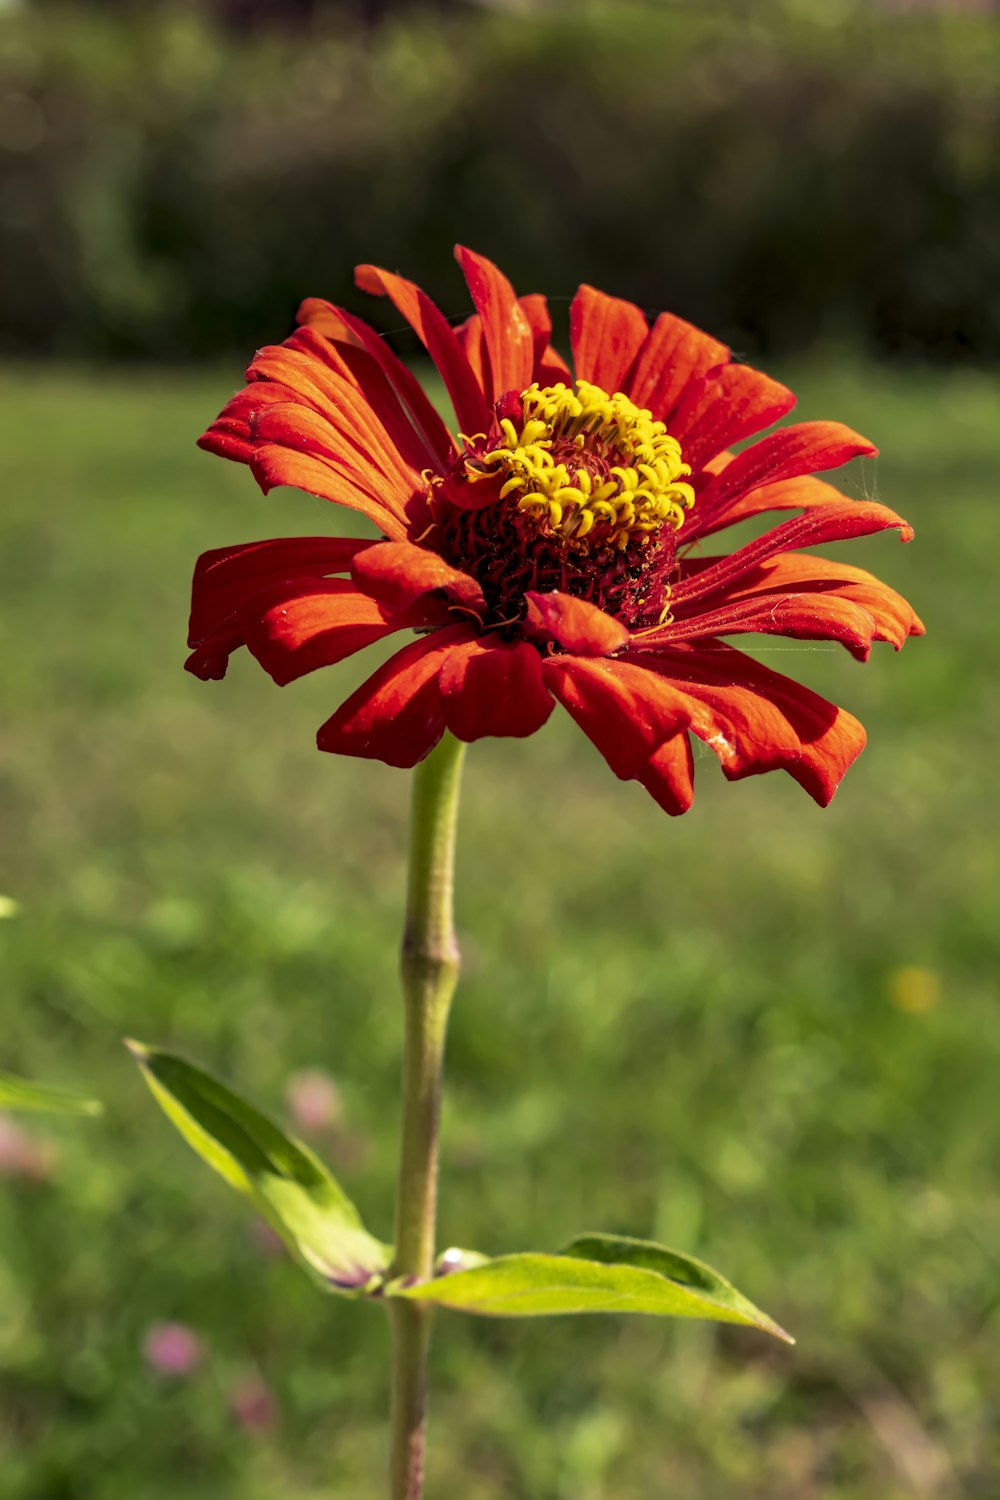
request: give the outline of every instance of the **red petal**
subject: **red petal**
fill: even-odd
[[[718,367],[687,387],[670,420],[669,431],[681,444],[683,460],[696,469],[722,450],[774,423],[794,406],[796,397],[789,389],[749,366],[731,363]]]
[[[798,608],[807,612],[801,623],[808,624],[808,610],[817,609],[821,612],[840,607],[829,602],[835,598],[861,611],[869,631],[867,640],[859,640],[857,654],[864,658],[872,640],[883,640],[900,649],[909,635],[923,635],[924,627],[907,600],[869,572],[850,565],[832,562],[826,558],[786,552],[768,561],[718,613],[723,614],[726,609],[778,607],[781,623],[775,622],[775,628],[790,635],[799,634],[791,613]],[[689,623],[704,634],[726,634],[729,627],[708,629],[708,619],[695,615]],[[748,629],[768,630],[768,625],[747,625]],[[799,601],[796,606],[788,602],[793,598]]]
[[[334,342],[310,326],[301,326],[280,347],[318,367],[323,404],[316,407],[340,426],[343,420],[341,391],[346,384],[363,414],[378,423],[378,439],[389,451],[394,467],[404,469],[411,486],[428,466],[437,467],[443,460],[413,420],[379,362],[366,350],[348,342]],[[445,455],[451,455],[450,439],[445,431]],[[257,360],[250,367],[251,377],[256,373]]]
[[[710,370],[728,361],[731,353],[726,346],[680,318],[666,313],[658,316],[635,360],[633,370],[626,383],[625,392],[637,406],[650,410],[654,418],[667,422],[686,388],[699,380]]]
[[[494,402],[511,389],[521,393],[531,382],[534,363],[534,350],[532,332],[510,282],[491,261],[462,246],[456,246],[455,253],[482,321],[491,379],[484,389],[488,400]]]
[[[646,768],[636,777],[663,810],[672,816],[683,814],[692,805],[694,768],[690,740],[687,733],[681,733],[668,740],[654,755]]]
[[[610,659],[552,656],[542,664],[546,685],[597,747],[616,775],[625,780],[636,776],[665,741],[689,725],[689,715],[682,699],[658,676],[637,664]]]
[[[741,496],[763,485],[839,467],[858,456],[875,454],[877,450],[870,442],[842,424],[828,421],[812,421],[793,425],[764,437],[740,453],[718,473],[700,495],[691,516],[689,534],[693,537],[698,534],[698,507],[704,506],[706,517],[714,518]]]
[[[886,638],[872,614],[862,605],[838,593],[771,593],[741,597],[709,612],[658,628],[636,642],[637,650],[656,648],[681,642],[742,633],[772,634],[797,639],[840,641],[860,660],[867,661],[873,641]]]
[[[369,325],[355,315],[319,299],[306,299],[298,309],[297,322],[313,328],[342,348],[341,353],[347,358],[344,346],[353,346],[363,350],[378,364],[408,410],[418,431],[424,435],[434,456],[441,462],[447,462],[453,446],[447,427],[413,374]]]
[[[319,417],[304,408],[287,403],[271,407],[255,419],[254,431],[260,442],[250,458],[250,468],[264,492],[283,485],[300,489],[367,515],[379,529],[391,538],[404,539],[409,533],[408,521],[399,504],[397,496],[374,469],[366,474],[340,453],[333,450],[324,451],[325,437]]]
[[[374,469],[394,494],[402,514],[415,491],[423,488],[416,463],[415,436],[391,393],[386,391],[390,405],[389,416],[398,422],[405,441],[410,442],[413,462],[407,461],[370,400],[350,381],[334,371],[311,351],[283,346],[271,346],[260,350],[247,371],[250,381],[263,381],[287,388],[289,404],[300,405],[305,422],[316,432],[316,451],[323,457],[342,456],[363,475]],[[252,436],[275,436],[275,406],[252,422]],[[311,340],[317,336],[301,332],[294,337]],[[419,449],[419,458],[425,461],[427,455]]]
[[[582,656],[608,656],[623,647],[631,637],[626,627],[593,604],[557,591],[544,594],[528,591],[525,596],[527,602],[526,623],[533,637],[556,642],[571,654]]]
[[[696,607],[700,613],[709,597],[731,593],[734,586],[775,555],[802,546],[810,546],[868,535],[890,528],[898,528],[904,541],[912,539],[913,529],[890,509],[877,503],[844,501],[841,505],[826,505],[787,520],[729,556],[714,560],[702,559],[697,571],[682,577],[673,589],[671,600],[675,618],[688,617]]]
[[[574,299],[570,311],[571,338],[576,378],[592,382],[610,395],[620,391],[627,372],[649,333],[647,320],[639,308],[629,302],[609,296],[587,285],[581,285]]]
[[[507,642],[488,637],[477,637],[453,648],[442,664],[439,681],[447,728],[460,739],[470,742],[486,736],[525,737],[537,731],[547,721],[554,703],[545,686],[539,652],[524,641]]]
[[[285,685],[316,669],[336,663],[408,624],[404,618],[394,618],[386,609],[341,578],[307,582],[275,588],[268,597],[261,596],[243,609],[245,638],[249,650],[278,685]]]
[[[411,767],[427,756],[446,730],[438,679],[439,671],[450,652],[473,637],[466,626],[448,627],[409,644],[383,664],[321,727],[316,740],[320,750],[381,760],[393,766]]]
[[[552,322],[545,297],[539,294],[529,294],[519,299],[521,309],[531,329],[533,342],[533,379],[543,386],[561,381],[571,384],[573,377],[569,367],[551,344]]]
[[[482,318],[476,313],[456,327],[455,331],[477,382],[484,390],[490,389],[488,357],[484,335]]]
[[[428,350],[445,384],[454,406],[459,428],[468,435],[489,431],[491,412],[482,389],[476,380],[456,334],[434,303],[421,289],[405,279],[373,266],[363,265],[356,269],[358,286],[374,295],[388,295],[402,315],[412,326]]]
[[[267,405],[288,400],[288,392],[282,388],[256,382],[237,392],[224,407],[221,413],[197,441],[198,447],[216,455],[240,462],[248,463],[256,446],[249,430],[252,419]]]
[[[759,514],[774,510],[812,509],[829,504],[844,504],[849,498],[832,485],[811,475],[807,475],[762,485],[725,506],[721,511],[711,512],[711,500],[706,503],[704,495],[699,496],[695,509],[686,525],[686,534],[702,537]]]
[[[847,769],[865,745],[865,730],[853,716],[794,681],[775,672],[720,641],[707,648],[679,648],[642,659],[653,672],[662,673],[671,688],[690,703],[691,729],[717,753],[727,777],[732,780],[778,768],[788,771],[820,805],[827,805]]]
[[[370,547],[357,560],[357,569],[352,572],[357,584],[392,610],[405,610],[423,596],[435,590],[445,590],[452,600],[480,616],[485,612],[485,601],[479,584],[468,575],[447,564],[438,554],[410,542],[383,542]]]
[[[357,554],[373,544],[369,541],[326,537],[298,537],[267,540],[204,552],[197,560],[194,573],[188,644],[193,647],[215,632],[245,603],[262,589],[284,579],[320,578],[330,574],[346,573]]]

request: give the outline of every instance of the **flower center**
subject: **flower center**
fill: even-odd
[[[484,450],[470,444],[465,461],[466,476],[474,486],[489,478],[500,478],[499,500],[514,499],[517,509],[533,519],[539,532],[563,540],[575,552],[611,548],[621,552],[667,526],[677,530],[694,501],[694,490],[682,480],[691,470],[682,460],[680,445],[663,424],[620,393],[611,395],[581,379],[574,390],[561,383],[547,387],[531,386],[522,395],[520,420],[504,414],[499,421],[501,440]]]
[[[677,532],[695,499],[678,441],[667,432],[665,425],[620,393],[611,394],[581,379],[573,389],[563,383],[508,393],[497,402],[491,433],[462,438],[463,450],[445,474],[427,476],[437,551],[479,581],[487,601],[486,629],[502,629],[523,616],[526,592],[557,590],[594,602],[632,628],[656,623],[666,615],[676,558]]]

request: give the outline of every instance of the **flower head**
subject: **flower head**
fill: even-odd
[[[852,716],[723,640],[747,632],[840,642],[863,661],[876,639],[900,645],[923,628],[906,601],[867,572],[798,550],[893,528],[909,541],[910,526],[880,503],[851,501],[815,474],[877,450],[839,422],[808,422],[777,429],[736,454],[732,446],[774,425],[795,403],[790,390],[732,358],[727,347],[670,313],[650,323],[636,306],[582,286],[571,307],[572,371],[553,347],[544,298],[521,296],[489,260],[458,248],[476,312],[454,329],[419,287],[370,265],[357,271],[361,288],[388,297],[417,332],[441,375],[456,414],[453,433],[414,377],[370,327],[353,314],[312,298],[301,305],[298,329],[283,345],[260,350],[241,389],[199,441],[208,450],[248,464],[264,491],[286,484],[359,511],[375,525],[378,540],[323,537],[268,540],[206,553],[195,568],[188,668],[205,679],[223,677],[230,654],[244,645],[281,685],[400,631],[417,632],[320,727],[319,748],[412,767],[449,730],[463,740],[532,734],[561,702],[622,779],[637,779],[670,814],[687,810],[693,795],[692,734],[712,747],[730,780],[781,767],[825,805],[864,744],[864,729]],[[775,511],[796,513],[727,555],[705,552],[705,539],[738,521]]]

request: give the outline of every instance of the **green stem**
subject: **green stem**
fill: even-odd
[[[459,954],[453,926],[454,843],[464,745],[447,733],[437,748],[414,772],[407,908],[401,962],[406,1017],[400,1171],[397,1197],[394,1275],[420,1280],[432,1275],[434,1261],[441,1091],[448,1014],[459,973]],[[387,1303],[393,1333],[391,1500],[420,1500],[423,1487],[428,1353],[432,1307],[391,1298]]]

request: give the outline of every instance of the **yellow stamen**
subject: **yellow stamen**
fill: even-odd
[[[619,392],[611,395],[583,380],[573,390],[562,383],[542,388],[534,384],[523,393],[523,417],[520,431],[509,417],[501,420],[502,446],[470,456],[465,469],[470,482],[503,475],[501,498],[515,497],[518,509],[532,514],[541,528],[578,548],[609,547],[621,551],[664,526],[678,529],[695,500],[693,488],[683,480],[692,470],[683,461],[679,442],[668,433],[664,424]],[[571,466],[553,456],[553,445],[566,446],[600,460],[593,471],[574,460]]]

